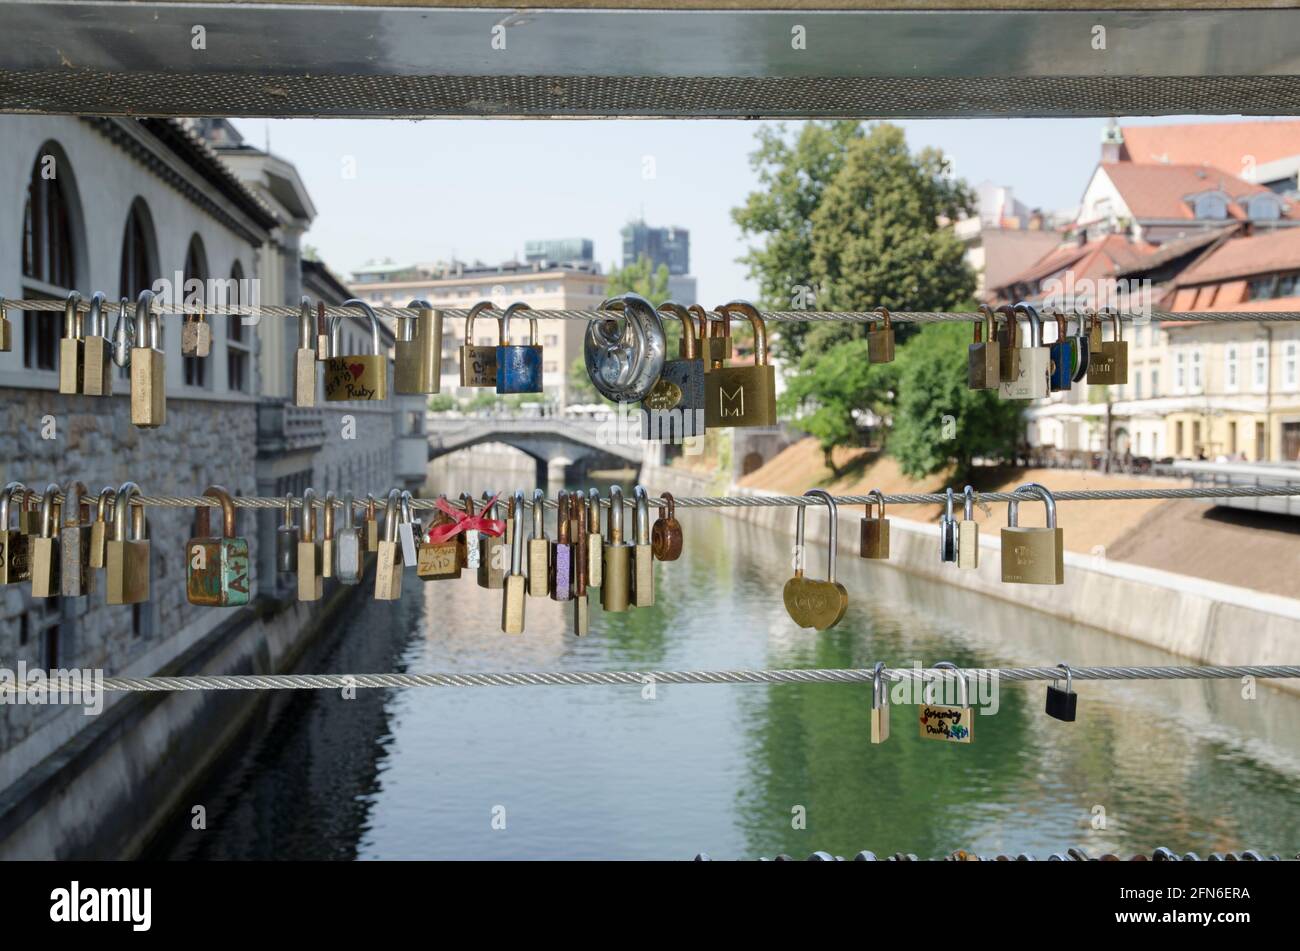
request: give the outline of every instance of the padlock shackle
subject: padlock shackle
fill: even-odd
[[[965,675],[961,673],[955,665],[950,662],[942,661],[934,664],[932,669],[952,670],[957,672],[957,679],[961,689],[959,693],[960,698],[957,705],[960,707],[969,707],[969,694],[967,681]],[[939,681],[936,680],[931,680],[927,687],[935,686]]]
[[[886,664],[882,661],[878,661],[875,665],[873,671],[873,698],[872,705],[873,709],[881,709],[888,706],[887,692],[885,689],[883,672]]]
[[[954,491],[951,487],[947,487],[945,491],[946,498],[945,503],[945,510],[944,519],[947,521],[952,521],[954,512]]]
[[[1054,497],[1048,488],[1038,483],[1026,483],[1013,490],[1013,495],[1018,495],[1022,492],[1036,492],[1038,496],[1045,504],[1047,515],[1047,528],[1052,529],[1056,528],[1056,506]],[[1014,498],[1008,502],[1008,527],[1018,527],[1018,513],[1019,499]]]
[[[298,321],[298,349],[305,349],[314,350],[316,333],[312,302],[310,296],[304,295],[300,299],[300,311]]]
[[[236,510],[231,495],[224,487],[215,484],[207,486],[202,493],[203,496],[218,499],[222,512],[222,537],[228,539],[236,538]],[[210,537],[209,530],[209,520],[211,506],[200,506],[197,511],[196,526],[196,537],[205,538]]]
[[[415,522],[413,506],[412,505],[413,497],[412,493],[407,490],[402,490],[399,497],[400,513],[401,517],[400,522],[404,524],[410,524],[414,527]]]
[[[514,497],[514,503],[512,515],[513,529],[511,560],[511,575],[521,575],[523,566],[523,533],[521,523],[522,511],[525,503],[524,490],[516,490]]]
[[[63,490],[63,509],[62,513],[63,527],[68,528],[76,528],[82,526],[81,510],[85,502],[85,498],[88,494],[87,488],[83,482],[76,480],[67,482]]]
[[[698,347],[694,324],[690,311],[683,305],[673,300],[669,300],[660,304],[657,311],[661,314],[668,314],[678,319],[682,324],[682,359],[692,360],[698,358]]]
[[[489,507],[487,503],[493,499],[493,493],[487,490],[482,493],[482,501],[486,504],[482,514],[488,517],[495,517],[498,513],[498,502],[494,501]]]
[[[1055,666],[1065,671],[1066,685],[1065,689],[1066,693],[1072,692],[1072,673],[1070,667],[1064,663],[1060,663]],[[1055,686],[1057,681],[1053,679],[1053,686]]]
[[[419,314],[408,316],[398,316],[398,341],[409,342],[414,341],[416,322]],[[433,310],[430,302],[422,298],[414,298],[405,306],[409,309],[426,310]]]
[[[565,490],[560,490],[557,496],[557,544],[562,545],[570,544],[569,522],[571,514],[571,505],[569,492]]]
[[[354,494],[350,491],[344,493],[342,508],[343,523],[341,527],[341,531],[351,531],[354,527],[354,509],[355,503]]]
[[[337,503],[337,493],[333,490],[327,490],[323,500],[323,538],[327,541],[333,541],[335,537],[335,514],[334,510]]]
[[[140,488],[135,482],[125,482],[118,488],[114,502],[114,540],[125,541],[129,539],[127,517],[128,509],[131,513],[130,530],[136,537],[130,540],[140,541],[144,540],[145,530],[144,505],[131,506],[132,500],[142,495]]]
[[[542,488],[536,488],[533,493],[531,506],[532,516],[532,539],[545,539],[544,517],[546,493]]]
[[[460,494],[460,500],[464,507],[467,514],[472,517],[476,514],[473,496],[465,491]]]
[[[301,515],[300,520],[301,532],[300,539],[307,541],[315,541],[317,522],[315,509],[316,491],[311,486],[303,490],[301,501]]]
[[[351,297],[340,306],[361,309],[370,322],[372,349],[371,356],[380,356],[380,340],[378,319],[372,307],[364,301]],[[336,314],[330,317],[328,330],[330,357],[344,356],[339,351],[341,347],[341,334],[343,315]]]
[[[1101,312],[1103,316],[1108,315],[1111,317],[1114,336],[1114,342],[1119,342],[1123,340],[1122,331],[1122,323],[1118,308],[1103,308]]]
[[[664,510],[663,514],[666,519],[675,519],[675,499],[671,492],[666,491],[661,493],[660,498],[664,503]]]
[[[155,296],[152,290],[146,289],[141,291],[137,298],[134,318],[132,322],[132,343],[134,348],[161,350],[161,318],[153,309]]]
[[[397,540],[398,524],[398,517],[401,506],[401,491],[393,487],[388,494],[385,506],[384,525],[384,541],[394,542]]]
[[[74,290],[69,293],[65,299],[63,339],[80,339],[84,336],[83,319],[79,309],[82,298],[81,294]]]
[[[516,301],[510,304],[501,318],[499,330],[499,345],[504,346],[510,346],[509,331],[509,325],[511,316],[519,311],[532,309],[528,303]],[[538,346],[538,325],[536,317],[529,316],[530,325],[529,346]]]
[[[1023,301],[1015,304],[1014,309],[1015,315],[1024,314],[1030,322],[1030,348],[1042,348],[1042,325],[1039,311],[1032,304]]]
[[[883,326],[877,330],[874,320],[868,324],[868,332],[879,332],[892,330],[891,316],[889,310],[883,306],[877,306],[872,313],[883,317]]]
[[[963,519],[967,521],[973,520],[974,510],[974,488],[970,485],[966,485],[963,490]]]
[[[634,498],[635,502],[634,515],[634,536],[636,545],[650,545],[650,530],[648,493],[644,485],[636,484],[634,488]]]
[[[621,487],[614,485],[609,488],[609,513],[607,517],[607,529],[608,539],[611,544],[620,544],[623,540],[624,513],[623,508],[623,496]]]
[[[588,490],[588,519],[587,530],[589,534],[593,533],[597,534],[601,534],[600,523],[600,515],[601,503],[599,490],[593,487]]]
[[[865,505],[865,514],[870,518],[873,504],[878,508],[878,518],[882,520],[885,518],[885,505],[883,493],[877,489],[872,489],[867,494],[868,498],[875,501],[868,501]]]
[[[479,314],[487,310],[495,310],[495,306],[491,301],[486,300],[475,303],[471,308],[466,318],[465,331],[465,346],[473,346],[473,341],[472,333],[474,321]],[[498,323],[499,340],[503,332],[502,318],[499,314],[496,319]]]
[[[49,538],[54,536],[55,523],[54,512],[55,500],[60,490],[58,483],[49,483],[43,492],[40,509],[40,519],[41,523],[40,534],[42,538]]]
[[[741,300],[734,300],[718,308],[726,317],[727,335],[730,336],[730,320],[737,314],[748,319],[753,329],[755,338],[755,366],[768,366],[767,332],[760,313],[754,305],[747,301]]]
[[[92,296],[89,307],[89,311],[85,321],[85,337],[95,336],[106,337],[105,333],[107,320],[102,311],[107,297],[101,292],[95,292]]]
[[[367,493],[365,503],[365,519],[368,521],[372,519],[377,519],[377,515],[378,505],[375,496],[371,493]]]
[[[117,490],[111,486],[102,487],[98,496],[95,519],[108,525],[108,510],[113,504],[116,498]],[[3,527],[3,522],[0,520],[0,527]]]
[[[978,309],[983,318],[974,321],[974,336],[973,343],[981,343],[986,332],[989,344],[995,342],[996,322],[993,310],[986,304],[980,304]]]
[[[128,312],[130,305],[130,299],[124,296],[119,301],[119,311],[115,321],[112,333],[112,358],[115,365],[125,368],[130,365],[130,351],[134,342],[134,323]]]
[[[837,549],[838,521],[837,506],[833,497],[828,491],[818,488],[805,491],[804,496],[818,498],[825,502],[829,511],[829,538],[828,571],[827,581],[835,583]],[[799,520],[802,524],[805,506],[801,505],[799,509]],[[800,534],[800,554],[803,558],[802,534]],[[801,524],[796,529],[803,528]]]
[[[1010,350],[1017,348],[1019,343],[1019,326],[1015,316],[1014,307],[1010,304],[1002,304],[994,310],[994,314],[1003,318],[1009,332],[1008,346]]]
[[[25,505],[27,489],[21,482],[12,481],[6,484],[0,496],[0,531],[10,530],[10,518],[11,500],[14,494],[20,491],[24,493],[24,500],[20,505],[20,509]]]
[[[284,496],[284,503],[282,527],[291,529],[295,527],[295,519],[294,506],[295,498],[294,494],[290,492]]]

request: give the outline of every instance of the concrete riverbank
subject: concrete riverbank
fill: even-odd
[[[939,561],[936,525],[890,516],[891,556],[884,566],[929,578],[985,596],[1011,602],[1060,618],[1083,624],[1180,655],[1198,664],[1223,665],[1297,664],[1300,660],[1300,600],[1263,593],[1091,555],[1065,552],[1065,584],[1058,586],[1004,584],[1000,579],[1000,532],[982,531],[980,565],[977,570],[962,570]],[[656,493],[666,491],[682,496],[714,494],[718,489],[709,479],[669,466],[643,470],[642,481]],[[795,513],[786,507],[720,508],[725,515],[794,535]],[[829,528],[826,509],[812,506],[807,513],[809,573],[815,575],[825,563],[820,553]],[[839,556],[857,558],[860,512],[839,512]],[[1300,695],[1300,681],[1278,680],[1267,683]],[[763,491],[732,485],[726,494],[759,496]],[[1044,658],[1044,663],[1057,663],[1058,658]]]

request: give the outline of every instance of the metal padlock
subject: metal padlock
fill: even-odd
[[[873,698],[871,712],[870,743],[879,744],[883,743],[888,739],[890,730],[890,708],[883,673],[885,665],[883,661],[876,663],[873,674]]]
[[[1004,304],[994,309],[996,337],[999,350],[999,383],[1015,379],[1019,373],[1018,327],[1013,306],[1009,304]],[[1002,318],[1000,322],[995,319],[998,317]]]
[[[1064,671],[1066,680],[1065,688],[1061,689],[1055,681],[1047,687],[1045,712],[1049,716],[1064,722],[1075,722],[1077,711],[1077,695],[1072,689],[1072,673],[1067,664],[1056,665]]]
[[[60,568],[60,594],[65,597],[80,597],[95,593],[95,576],[89,564],[91,527],[83,518],[83,509],[86,505],[87,488],[79,480],[66,483],[62,508],[62,524],[59,530]]]
[[[166,415],[165,356],[163,352],[160,317],[152,309],[153,291],[143,290],[137,300],[134,322],[135,345],[130,350],[131,423],[140,428],[157,428],[164,424]]]
[[[523,529],[520,523],[521,515],[524,505],[524,495],[522,491],[517,491],[514,498],[513,515],[513,539],[511,547],[511,564],[510,571],[504,581],[502,617],[502,631],[508,634],[522,634],[525,626],[526,584],[524,569]]]
[[[965,676],[958,671],[957,707],[939,704],[931,695],[932,688],[937,685],[937,681],[930,681],[923,693],[923,703],[919,709],[920,738],[939,741],[967,744],[973,742],[973,717],[969,702],[969,691]],[[935,669],[958,670],[952,663],[939,662],[934,665]]]
[[[730,320],[722,314],[711,314],[698,304],[690,308],[700,321],[701,338],[707,345],[702,350],[706,365],[706,373],[716,366],[720,366],[733,357],[733,343],[730,330]]]
[[[528,582],[528,596],[533,597],[547,597],[549,593],[549,581],[551,565],[551,543],[545,533],[545,491],[539,488],[534,491],[532,502],[532,534],[528,542],[527,554],[528,564],[527,572]]]
[[[1068,335],[1065,314],[1058,311],[1053,315],[1056,323],[1056,340],[1049,345],[1050,364],[1049,373],[1049,391],[1054,392],[1063,392],[1071,389],[1078,358],[1073,341]]]
[[[1001,549],[1002,581],[1008,583],[1063,584],[1063,530],[1056,525],[1056,509],[1054,497],[1047,488],[1037,483],[1028,483],[1014,489],[1014,494],[1026,493],[1025,498],[1036,492],[1046,506],[1046,527],[1019,527],[1018,522],[1018,499],[1013,498],[1008,504],[1008,525],[1001,530]]]
[[[609,511],[607,518],[607,535],[603,547],[602,608],[608,612],[622,612],[628,610],[631,600],[633,544],[624,540],[624,506],[622,492],[619,486],[612,486],[609,491],[610,496]]]
[[[29,539],[18,524],[11,523],[11,515],[14,510],[13,497],[18,494],[18,510],[25,509],[28,491],[22,483],[9,481],[0,497],[0,584],[12,584],[31,581]]]
[[[651,541],[648,495],[644,485],[634,485],[634,513],[633,534],[634,538],[632,590],[633,606],[638,608],[654,606],[654,562],[653,549]]]
[[[770,426],[777,424],[775,367],[768,362],[766,328],[757,309],[747,302],[734,301],[719,308],[729,319],[736,314],[747,318],[753,327],[755,344],[755,363],[751,366],[715,366],[706,378],[706,428]]]
[[[592,487],[588,492],[588,522],[586,526],[588,550],[588,583],[590,587],[601,587],[603,582],[603,548],[604,542],[600,525],[601,505],[599,491]]]
[[[10,352],[12,348],[12,327],[7,315],[7,310],[4,298],[0,295],[0,352]]]
[[[187,598],[191,604],[220,607],[248,605],[250,598],[250,561],[248,540],[236,535],[236,511],[232,497],[226,489],[218,485],[210,485],[202,494],[220,501],[222,517],[220,536],[213,535],[210,526],[211,506],[203,505],[196,509],[195,536],[187,543]]]
[[[481,562],[481,554],[480,545],[482,534],[478,529],[467,529],[459,534],[459,550],[461,558],[461,564],[463,568],[477,570]],[[461,493],[460,499],[467,514],[472,518],[476,515],[473,497],[468,493]]]
[[[963,511],[963,518],[958,524],[958,554],[957,563],[959,569],[977,569],[979,565],[979,524],[974,518],[974,488],[967,484],[964,488]]]
[[[497,351],[496,389],[499,394],[539,393],[543,392],[543,349],[539,342],[537,321],[535,317],[529,317],[529,345],[515,345],[510,342],[510,317],[519,311],[531,309],[527,303],[517,302],[508,306],[502,319],[500,344]]]
[[[112,508],[116,495],[116,489],[111,486],[104,486],[100,491],[96,507],[96,515],[91,525],[88,564],[91,569],[102,569],[105,564],[106,545],[111,533],[111,524]]]
[[[313,346],[315,335],[311,301],[309,297],[303,296],[300,301],[298,336],[298,346],[295,352],[294,395],[295,405],[299,407],[314,407],[316,403],[316,371],[317,355]]]
[[[325,397],[327,401],[374,401],[387,399],[387,358],[381,351],[378,319],[370,305],[358,299],[348,299],[342,306],[360,308],[369,319],[372,353],[360,355],[345,355],[341,353],[341,336],[343,317],[336,314],[330,318],[330,356],[325,362]]]
[[[461,565],[459,545],[463,535],[457,535],[442,541],[433,541],[432,532],[440,527],[454,524],[455,520],[439,510],[431,521],[430,536],[421,538],[417,553],[417,575],[424,580],[447,580],[458,579],[461,575]],[[446,499],[441,494],[438,499]]]
[[[577,509],[577,527],[573,532],[573,586],[574,620],[573,631],[576,636],[585,636],[589,631],[590,609],[588,586],[588,548],[586,541],[588,517],[587,512],[586,498],[581,491],[576,491],[571,498],[571,507]]]
[[[557,538],[551,549],[551,558],[549,570],[548,588],[552,599],[558,601],[568,601],[572,596],[574,573],[574,561],[575,547],[572,542],[570,514],[571,510],[571,497],[567,491],[561,490],[557,497]]]
[[[973,390],[990,389],[998,385],[1000,378],[1001,348],[996,335],[994,313],[987,304],[981,304],[979,309],[983,317],[982,322],[978,320],[974,323],[974,342],[968,346],[968,387]],[[987,335],[987,341],[981,337]],[[985,332],[982,336],[982,327]]]
[[[60,595],[60,579],[61,563],[55,513],[55,499],[59,491],[59,485],[50,482],[43,493],[41,504],[41,532],[29,540],[31,556],[31,594],[33,598],[52,598]]]
[[[211,347],[211,326],[207,323],[205,315],[201,310],[196,314],[185,314],[182,322],[181,351],[183,356],[195,358],[205,358],[209,355]]]
[[[399,600],[401,595],[402,571],[400,544],[398,537],[398,517],[401,506],[400,491],[395,488],[389,491],[385,508],[383,537],[379,539],[376,560],[376,577],[375,596],[376,600]]]
[[[1114,340],[1101,342],[1090,356],[1090,365],[1087,375],[1089,385],[1126,385],[1128,381],[1128,345],[1122,336],[1122,323],[1118,310],[1110,309],[1106,312],[1112,317]],[[1094,315],[1096,331],[1095,339],[1101,338],[1101,316]]]
[[[323,536],[321,545],[320,570],[322,579],[331,579],[334,574],[334,565],[336,553],[335,510],[337,503],[337,494],[332,490],[328,490],[325,495],[323,501]]]
[[[101,292],[92,296],[89,313],[86,320],[86,333],[83,341],[82,360],[82,392],[88,396],[108,396],[112,394],[114,365],[112,348],[106,336],[107,318],[103,310],[106,298]]]
[[[326,315],[326,306],[324,301],[317,301],[316,312],[316,361],[323,362],[329,358],[331,341],[330,332],[330,323]]]
[[[411,317],[398,317],[394,364],[394,390],[401,394],[438,394],[440,389],[443,314],[424,299],[414,299],[406,307],[417,310]]]
[[[366,551],[373,553],[378,551],[378,545],[380,538],[380,526],[377,513],[377,503],[373,494],[367,493],[363,526]]]
[[[354,524],[354,496],[350,491],[344,494],[342,509],[342,525],[335,528],[336,540],[337,564],[336,575],[339,582],[346,585],[355,585],[361,583],[363,563],[362,554],[362,542],[360,529]]]
[[[651,539],[654,557],[662,561],[675,561],[680,557],[683,547],[683,533],[680,523],[675,517],[675,498],[670,492],[663,492],[660,497],[664,504],[661,513],[652,526]]]
[[[833,497],[823,488],[805,491],[804,496],[820,498],[826,503],[829,513],[829,545],[827,578],[822,580],[805,577],[806,552],[805,539],[806,505],[798,505],[797,510],[794,555],[794,576],[786,582],[783,591],[783,601],[789,615],[800,627],[825,630],[837,624],[843,617],[847,609],[848,599],[847,589],[835,579],[838,519],[837,507]]]
[[[878,490],[871,490],[867,495],[873,500],[866,503],[864,516],[860,524],[860,557],[872,559],[888,559],[890,551],[890,538],[889,521],[885,514],[885,504],[883,494]],[[877,514],[873,517],[872,512],[873,501],[878,508]]]
[[[317,518],[315,507],[316,495],[314,488],[309,487],[303,490],[301,505],[300,528],[297,544],[297,601],[319,601],[323,595],[323,580],[321,572],[321,552],[316,540]]]
[[[940,557],[941,563],[955,563],[958,559],[958,538],[959,528],[954,516],[954,492],[950,486],[946,491],[945,510],[940,520]]]
[[[1006,400],[1038,399],[1047,397],[1050,390],[1049,379],[1051,363],[1050,349],[1042,345],[1042,330],[1040,317],[1036,308],[1026,303],[1017,303],[1015,307],[1015,314],[1024,314],[1029,320],[1031,329],[1030,344],[1028,348],[1015,347],[1018,370],[1014,377],[1003,377],[999,385],[999,398]],[[1016,330],[1017,343],[1019,338],[1018,323],[1013,316],[1012,322]]]
[[[148,601],[150,592],[150,543],[147,537],[147,527],[143,505],[132,506],[133,500],[142,494],[136,483],[126,482],[119,487],[114,504],[114,525],[113,538],[107,542],[106,561],[106,600],[109,605],[135,604]]]
[[[506,532],[499,536],[494,536],[484,532],[480,539],[480,559],[477,571],[477,582],[480,587],[491,589],[499,589],[504,587],[504,580],[509,568],[510,550],[507,546]],[[484,511],[484,516],[495,521],[499,519],[498,502],[494,501]],[[483,498],[485,503],[493,498],[491,493],[483,492]]]
[[[83,366],[84,354],[83,323],[79,308],[81,296],[78,292],[72,291],[67,295],[63,321],[63,334],[59,344],[59,394],[82,394]]]
[[[418,553],[417,536],[422,535],[422,527],[420,522],[414,518],[412,503],[413,497],[409,491],[402,490],[399,497],[401,517],[399,523],[399,537],[401,544],[402,569],[418,567]]]
[[[704,363],[699,354],[693,320],[689,311],[677,302],[669,301],[660,305],[658,312],[679,318],[682,325],[681,359],[665,360],[659,379],[641,403],[641,438],[679,443],[686,437],[702,435],[705,431],[705,374]]]
[[[607,399],[621,403],[636,403],[646,398],[660,378],[666,355],[666,339],[661,319],[652,304],[641,296],[629,293],[605,300],[598,309],[609,312],[608,316],[596,317],[589,321],[584,338],[584,361],[593,386]]]
[[[473,329],[475,320],[482,312],[495,309],[491,301],[480,301],[471,308],[466,318],[464,342],[460,350],[460,383],[462,387],[472,387],[483,388],[496,386],[497,376],[497,346],[481,346],[473,344]],[[504,335],[502,318],[498,315],[498,340]]]
[[[1077,313],[1072,316],[1078,323],[1078,333],[1071,336],[1076,356],[1076,365],[1072,379],[1073,383],[1083,382],[1086,378],[1091,362],[1091,339],[1083,315]]]
[[[287,493],[284,500],[282,524],[277,528],[276,543],[276,559],[277,571],[281,573],[293,573],[297,568],[299,530],[295,522],[294,502],[296,497],[291,493]]]
[[[868,359],[871,364],[893,362],[895,355],[895,338],[889,311],[883,307],[877,307],[874,313],[883,317],[883,325],[878,328],[874,322],[868,324],[866,338],[868,342]]]

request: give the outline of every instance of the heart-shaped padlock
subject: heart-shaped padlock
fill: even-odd
[[[791,618],[801,627],[825,630],[837,624],[847,611],[848,593],[844,586],[835,581],[835,564],[837,541],[837,509],[833,497],[823,489],[813,489],[803,494],[820,498],[826,502],[830,513],[829,539],[828,576],[825,580],[805,578],[804,572],[806,550],[804,545],[805,531],[805,505],[799,505],[796,523],[795,574],[786,584],[783,591],[784,604]]]

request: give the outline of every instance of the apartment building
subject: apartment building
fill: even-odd
[[[560,262],[537,259],[530,263],[510,261],[497,265],[458,262],[430,265],[372,265],[354,272],[351,288],[355,296],[377,306],[404,306],[414,299],[426,299],[434,308],[467,309],[482,300],[491,300],[499,310],[518,300],[535,309],[595,310],[605,298],[607,278],[593,261]],[[543,383],[546,400],[563,406],[569,403],[569,370],[582,356],[586,323],[573,320],[538,320],[536,342],[543,346]],[[459,387],[461,348],[466,342],[464,318],[447,318],[443,326],[442,392],[468,398],[483,391]],[[490,347],[501,343],[498,321],[479,319],[473,326],[473,344]],[[531,340],[530,322],[521,319],[512,321],[507,331],[511,343],[524,344]]]

